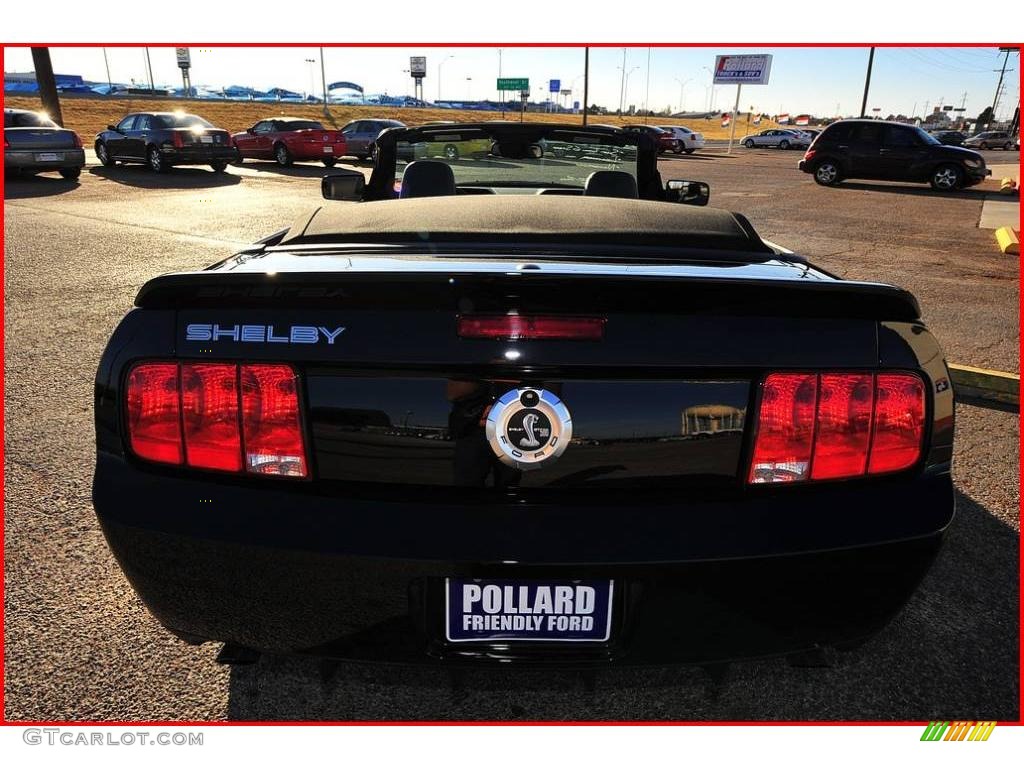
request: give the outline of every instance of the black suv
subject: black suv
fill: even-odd
[[[926,182],[939,191],[950,191],[979,183],[991,174],[981,154],[968,149],[944,145],[919,127],[892,122],[872,120],[843,120],[828,126],[806,152],[798,167],[804,172],[813,174],[817,183],[831,187],[848,178],[921,182]]]

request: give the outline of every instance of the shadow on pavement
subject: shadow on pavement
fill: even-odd
[[[780,659],[734,663],[723,669],[681,668],[599,670],[589,673],[550,670],[476,669],[454,675],[446,670],[364,665],[303,658],[265,656],[252,665],[231,668],[227,717],[237,720],[589,720],[844,720],[1017,719],[1018,700],[1018,534],[971,498],[957,492],[958,511],[936,563],[902,613],[878,635],[857,650],[835,655],[831,667],[796,666]],[[893,510],[894,514],[913,514],[913,510]]]
[[[47,175],[27,176],[5,175],[4,182],[4,199],[9,200],[45,197],[64,194],[76,190],[81,184],[76,180],[70,181],[64,179],[58,175],[51,176]]]
[[[256,173],[301,178],[318,178],[341,170],[340,166],[349,165],[359,165],[358,160],[351,163],[347,160],[333,167],[329,167],[315,161],[297,161],[291,166],[282,166],[271,160],[247,159],[241,164],[235,163],[234,167],[245,168]]]
[[[982,201],[988,197],[996,194],[996,190],[989,189],[969,188],[958,190],[954,192],[944,192],[933,189],[929,186],[923,184],[919,186],[906,186],[898,184],[874,183],[843,181],[835,188],[840,189],[855,189],[869,191],[932,197],[970,199]]]
[[[192,189],[231,186],[240,183],[242,177],[227,172],[217,173],[208,167],[200,166],[177,166],[165,173],[155,173],[142,164],[130,164],[111,167],[97,166],[88,169],[88,173],[98,177],[129,186],[148,189]]]

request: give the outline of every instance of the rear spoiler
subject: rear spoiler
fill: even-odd
[[[249,272],[197,272],[168,274],[148,281],[140,290],[134,303],[140,308],[208,308],[225,309],[259,308],[408,310],[429,308],[456,311],[459,295],[474,295],[481,301],[492,299],[496,306],[507,300],[508,283],[512,281],[523,304],[556,304],[563,314],[598,310],[744,316],[777,316],[815,318],[839,318],[912,322],[920,319],[919,303],[908,291],[884,284],[823,280],[793,280],[748,278],[690,278],[655,276],[635,276],[626,281],[619,275],[529,273],[479,273],[447,271],[374,272],[279,272],[272,274]]]

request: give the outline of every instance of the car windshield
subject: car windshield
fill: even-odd
[[[569,130],[557,130],[529,139],[498,136],[476,129],[466,133],[437,132],[427,141],[398,141],[395,177],[397,188],[409,162],[426,159],[444,162],[451,167],[457,186],[476,186],[522,188],[560,187],[565,188],[583,188],[586,180],[593,172],[603,170],[624,171],[636,178],[638,155],[636,145],[620,138]]]
[[[165,128],[191,128],[195,127],[208,128],[213,128],[212,124],[202,118],[192,114],[176,114],[170,115],[160,115],[155,117],[158,124]]]
[[[913,129],[918,137],[926,144],[941,144],[941,142],[933,135],[918,127],[913,128]]]

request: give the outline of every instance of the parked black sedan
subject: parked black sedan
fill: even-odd
[[[84,152],[80,138],[74,131],[61,128],[44,114],[25,110],[4,109],[4,173],[32,175],[47,171],[57,171],[66,179],[72,180],[78,178],[85,163]]]
[[[155,113],[132,113],[96,136],[95,151],[100,162],[109,168],[119,161],[127,163],[143,163],[156,172],[165,172],[177,165],[210,165],[216,173],[224,171],[229,163],[236,162],[239,156],[228,131],[218,128],[197,115],[178,112],[159,112]]]

